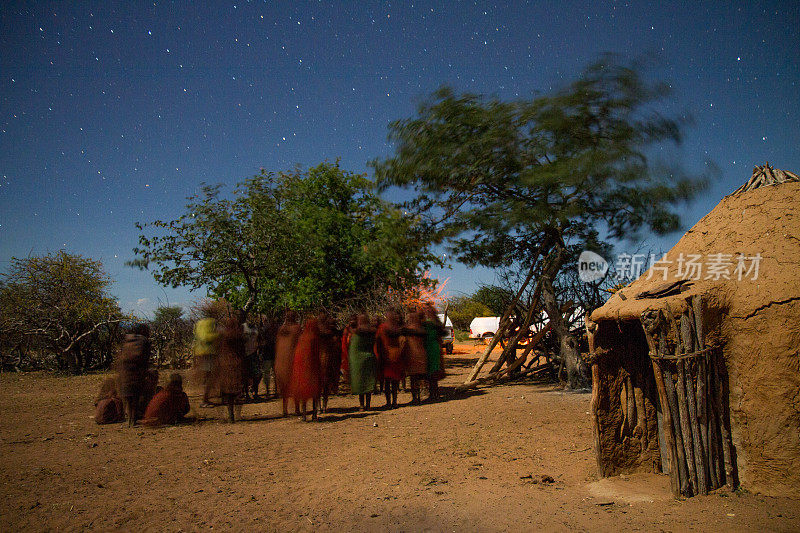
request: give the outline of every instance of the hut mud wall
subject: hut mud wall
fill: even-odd
[[[765,307],[757,312],[734,313],[722,324],[721,332],[726,340],[724,354],[730,375],[730,407],[733,441],[737,449],[739,475],[743,486],[747,489],[769,495],[800,497],[800,319],[800,298]]]
[[[660,471],[661,464],[658,434],[657,411],[658,402],[653,374],[648,357],[648,348],[639,320],[599,322],[592,338],[594,345],[589,348],[596,354],[592,359],[593,388],[592,407],[595,441],[595,451],[600,475],[604,477],[627,473]]]

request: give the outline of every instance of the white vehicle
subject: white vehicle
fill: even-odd
[[[442,343],[446,350],[446,354],[452,354],[453,350],[454,336],[454,330],[452,322],[449,317],[445,320],[445,314],[438,314],[438,318],[444,325],[445,329],[447,333],[442,338]]]
[[[499,327],[501,317],[494,316],[494,317],[475,317],[470,324],[470,338],[485,338],[494,336]]]

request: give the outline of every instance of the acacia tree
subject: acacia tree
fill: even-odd
[[[132,265],[150,269],[158,282],[175,287],[205,288],[210,296],[226,299],[233,307],[246,313],[274,314],[284,309],[308,310],[345,304],[353,306],[375,294],[425,283],[422,276],[425,267],[438,263],[437,256],[429,252],[426,239],[419,238],[419,223],[380,199],[372,190],[372,183],[363,176],[343,171],[338,164],[326,162],[306,171],[272,173],[265,171],[239,184],[230,198],[221,196],[221,186],[205,186],[199,196],[190,197],[185,213],[173,221],[159,221],[137,226],[142,232]]]
[[[557,276],[581,248],[601,248],[610,239],[629,238],[645,227],[659,234],[675,230],[680,222],[673,208],[679,202],[690,199],[704,184],[704,179],[688,176],[676,167],[669,168],[651,163],[646,155],[653,146],[666,141],[680,143],[683,120],[658,113],[657,107],[669,93],[667,84],[648,84],[634,66],[624,66],[607,57],[587,68],[574,82],[552,94],[525,100],[507,101],[471,94],[457,94],[450,88],[441,88],[419,107],[415,117],[390,123],[389,139],[397,146],[394,156],[372,162],[379,186],[386,188],[394,186],[414,190],[415,196],[402,207],[422,215],[436,241],[445,241],[459,260],[470,265],[501,267],[521,266],[524,279],[537,278],[544,307],[551,319],[569,372],[569,385],[580,386],[584,383],[579,373],[577,346],[561,313],[554,285]]]
[[[100,262],[62,251],[40,257],[12,258],[10,267],[0,282],[0,330],[4,344],[21,357],[24,352],[31,365],[41,367],[55,366],[60,370],[83,371],[109,361],[114,339],[120,334],[117,325],[125,319],[115,298],[107,294],[111,281]]]

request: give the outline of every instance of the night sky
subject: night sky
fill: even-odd
[[[343,169],[368,173],[367,160],[391,154],[386,124],[413,115],[417,101],[445,83],[457,89],[507,98],[526,97],[562,86],[605,51],[632,57],[653,53],[657,63],[650,75],[671,82],[676,94],[669,109],[695,117],[681,148],[669,153],[689,170],[700,171],[708,159],[720,167],[720,179],[684,212],[686,229],[749,177],[753,166],[768,161],[779,168],[800,172],[797,128],[800,123],[800,2],[634,2],[245,2],[5,2],[0,7],[0,267],[4,271],[10,258],[62,250],[102,260],[115,282],[112,289],[124,310],[146,315],[159,303],[186,305],[203,294],[160,288],[147,273],[124,266],[138,240],[134,223],[176,217],[201,182],[234,184],[263,168],[278,171],[340,158]],[[449,294],[473,291],[477,283],[495,281],[491,272],[457,267],[434,275],[450,277]],[[679,233],[647,243],[666,250],[680,237]]]

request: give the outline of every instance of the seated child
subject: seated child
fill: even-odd
[[[109,376],[103,383],[95,402],[95,420],[98,425],[116,423],[125,421],[125,414],[122,400],[117,396],[115,379]]]
[[[173,373],[166,387],[158,391],[147,406],[142,423],[146,425],[153,426],[168,424],[174,424],[183,419],[190,409],[188,397],[182,388],[182,378],[180,374]]]

